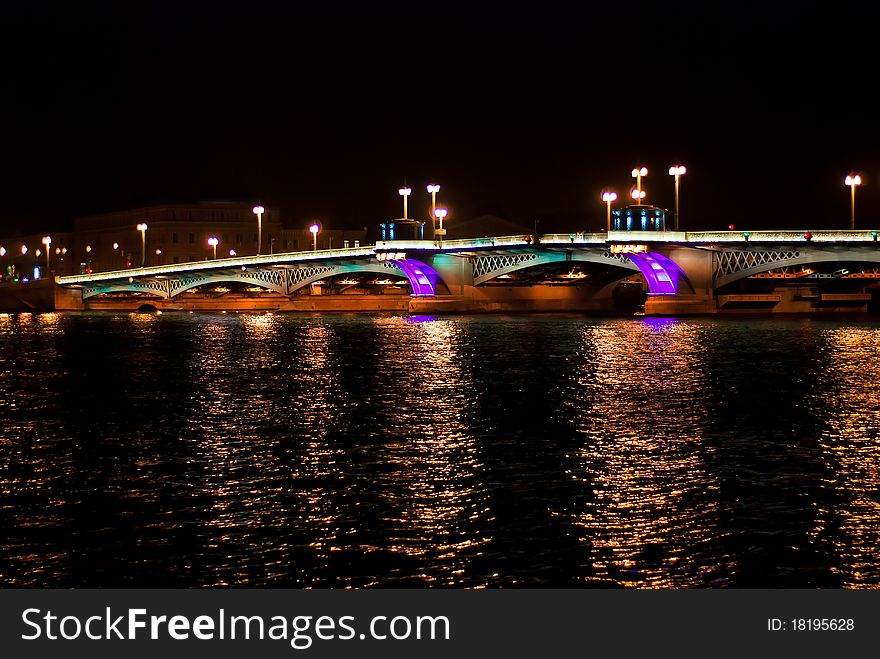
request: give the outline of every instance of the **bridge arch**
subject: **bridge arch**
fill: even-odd
[[[244,283],[288,296],[309,285],[334,276],[348,274],[373,273],[408,279],[414,295],[434,295],[439,275],[429,266],[419,261],[408,259],[404,261],[372,261],[348,263],[319,263],[290,268],[257,268],[197,273],[175,278],[166,278],[133,279],[129,281],[112,281],[106,284],[83,287],[83,299],[114,292],[146,293],[164,299],[173,298],[191,289],[206,285],[225,283]]]
[[[622,268],[637,271],[638,267],[623,254],[610,254],[606,248],[592,250],[533,250],[502,254],[479,255],[472,257],[474,283],[475,287],[504,275],[542,265],[558,263],[594,263]]]
[[[880,263],[880,249],[855,247],[844,249],[833,249],[829,247],[806,246],[800,247],[790,247],[774,249],[726,250],[715,252],[713,259],[713,271],[714,287],[717,289],[744,278],[774,269],[794,266],[836,262],[841,263]]]

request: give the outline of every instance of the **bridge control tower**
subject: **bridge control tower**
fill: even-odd
[[[424,240],[424,233],[425,223],[417,220],[406,218],[400,218],[391,221],[380,223],[380,241],[409,240]]]
[[[666,231],[666,210],[655,206],[644,204],[635,204],[612,210],[612,231]]]

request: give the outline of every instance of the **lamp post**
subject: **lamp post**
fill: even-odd
[[[632,177],[636,178],[637,182],[637,189],[638,195],[634,194],[632,195],[635,200],[639,203],[645,196],[642,190],[641,183],[641,178],[648,175],[648,171],[646,167],[643,166],[639,168],[634,168],[631,173]]]
[[[399,193],[403,198],[403,207],[404,211],[403,215],[403,219],[407,219],[407,200],[412,191],[410,187],[404,187],[399,189]]]
[[[436,195],[440,190],[440,186],[437,184],[427,184],[427,190],[431,195],[432,200],[431,215],[432,217],[436,217],[436,213],[437,209],[436,204]]]
[[[137,230],[141,232],[142,250],[142,260],[141,267],[143,268],[145,265],[145,233],[148,227],[146,223],[139,223],[137,226]]]
[[[41,243],[45,246],[46,258],[46,270],[48,274],[50,271],[50,246],[52,242],[52,238],[49,236],[45,236],[41,239]]]
[[[313,234],[313,251],[317,251],[317,236],[320,230],[320,226],[316,223],[314,223],[309,227],[309,231]]]
[[[679,231],[679,197],[680,177],[686,173],[686,167],[682,165],[674,165],[669,168],[669,174],[674,176],[675,184],[675,200],[674,223],[674,230]]]
[[[444,236],[446,232],[443,228],[443,222],[444,218],[448,215],[448,210],[444,208],[436,208],[434,211],[434,215],[439,221],[439,229],[437,229],[436,234],[439,238],[440,247],[442,245],[443,236]]]
[[[213,236],[208,238],[208,243],[213,249],[213,258],[216,259],[217,257],[217,246],[219,242],[217,238]]]
[[[856,187],[862,184],[860,175],[856,174],[851,174],[845,177],[845,184],[851,188],[851,229],[854,230],[855,226],[854,211],[855,205],[855,193]]]
[[[603,192],[602,197],[602,201],[606,203],[607,211],[606,219],[607,227],[606,231],[610,233],[611,227],[611,203],[617,200],[617,194],[614,192],[608,191],[610,192]]]
[[[636,201],[637,205],[641,203],[641,201],[646,195],[645,191],[640,190],[636,189],[632,189],[631,194],[632,198]]]
[[[256,254],[259,255],[261,250],[261,236],[262,216],[265,211],[264,207],[260,205],[253,207],[253,212],[257,215],[258,231],[257,249]]]

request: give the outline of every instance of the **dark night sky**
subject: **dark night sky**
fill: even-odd
[[[430,202],[423,186],[433,178],[443,186],[439,200],[450,207],[450,221],[490,211],[529,225],[539,217],[545,230],[597,230],[604,224],[603,186],[627,195],[634,165],[648,165],[648,201],[671,208],[674,187],[667,167],[679,160],[689,168],[681,189],[684,228],[761,227],[847,228],[850,196],[842,178],[852,169],[862,172],[865,183],[857,194],[857,219],[873,228],[880,224],[880,156],[876,102],[877,75],[872,16],[853,4],[801,3],[614,3],[611,8],[567,9],[540,2],[517,12],[500,5],[365,5],[304,10],[295,3],[188,4],[185,10],[170,3],[54,6],[27,3],[5,8],[0,33],[3,72],[0,229],[5,233],[63,229],[79,215],[170,202],[238,200],[280,207],[293,225],[320,216],[327,226],[358,227],[401,215],[398,187],[406,180],[414,189],[413,210],[424,210]]]

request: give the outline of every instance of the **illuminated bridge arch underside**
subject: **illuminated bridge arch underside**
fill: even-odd
[[[768,250],[735,250],[715,252],[713,262],[714,287],[717,289],[744,278],[766,271],[791,266],[835,262],[842,263],[851,262],[880,263],[880,249],[873,247],[861,247],[833,248],[829,246],[824,248],[812,247],[804,247]]]
[[[375,273],[387,276],[406,278],[416,291],[411,280],[412,275],[392,261],[380,262],[373,261],[348,263],[320,263],[304,266],[285,268],[258,269],[197,273],[187,276],[163,279],[153,278],[120,282],[111,282],[105,285],[83,287],[83,299],[108,293],[123,292],[144,293],[167,299],[173,298],[196,287],[222,283],[242,283],[263,288],[286,296],[314,283],[337,275],[355,275],[361,273]],[[414,282],[421,287],[421,282]]]
[[[621,268],[627,270],[638,270],[637,266],[623,254],[611,254],[605,249],[592,251],[527,251],[516,253],[497,254],[476,256],[472,257],[474,281],[475,287],[504,275],[542,265],[561,263],[593,263]]]

